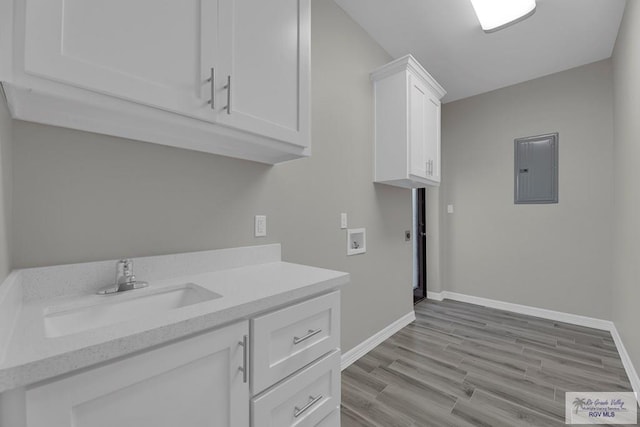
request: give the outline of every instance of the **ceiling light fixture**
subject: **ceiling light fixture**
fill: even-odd
[[[495,32],[525,19],[534,14],[536,9],[536,0],[470,0],[473,6],[480,22],[482,29],[487,33]]]

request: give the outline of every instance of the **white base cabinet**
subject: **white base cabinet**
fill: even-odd
[[[339,427],[340,421],[324,420],[340,403],[340,292],[336,291],[251,319],[252,341],[252,389],[255,395],[252,401],[252,427],[313,427],[321,424]]]
[[[441,134],[441,98],[447,93],[410,54],[377,69],[370,75],[374,85],[375,107],[375,182],[407,188],[422,188],[426,186],[438,186],[441,179]]]
[[[315,426],[322,422],[336,407],[340,401],[340,352],[334,352],[257,397],[252,400],[252,411],[253,427],[262,427]]]
[[[269,313],[251,320],[252,336],[252,392],[258,394],[270,386],[317,360],[322,356],[338,348],[340,344],[340,325],[339,321],[340,301],[340,292],[335,292]]]
[[[340,385],[340,291],[333,291],[225,327],[177,341],[154,349],[5,393],[0,396],[0,424],[9,422],[10,427],[251,427],[339,427]]]
[[[51,0],[7,0],[0,7],[0,36],[6,36],[0,43],[0,77],[12,116],[17,119],[49,124],[270,163],[310,156],[310,0],[185,0],[178,2],[158,2],[153,0],[73,1]]]
[[[326,417],[315,426],[316,427],[339,427],[340,425],[340,408],[339,406],[335,408],[331,414]]]
[[[248,322],[244,321],[227,327],[184,340],[144,353],[47,383],[26,388],[26,426],[31,427],[173,427],[178,426],[201,427],[249,427],[249,385],[239,368],[243,368],[244,355],[243,338],[248,335]]]

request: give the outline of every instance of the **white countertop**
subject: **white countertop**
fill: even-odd
[[[24,298],[16,314],[11,332],[6,334],[4,357],[0,354],[0,392],[34,383],[196,333],[252,317],[260,313],[344,286],[349,280],[349,274],[341,272],[278,261],[268,257],[262,259],[257,258],[262,263],[244,265],[226,269],[216,266],[216,271],[200,272],[196,274],[174,273],[171,278],[150,281],[148,288],[107,296],[99,296],[91,292],[71,296],[67,295],[46,296],[38,298]],[[211,300],[98,328],[49,339],[45,334],[43,314],[47,307],[77,303],[86,304],[111,298],[128,298],[127,294],[136,295],[187,283],[193,283],[221,295],[221,298]],[[166,257],[147,258],[166,262]],[[208,254],[225,251],[207,251]],[[279,259],[279,244],[277,250]]]

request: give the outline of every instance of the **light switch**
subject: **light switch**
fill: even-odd
[[[265,237],[267,234],[267,229],[266,216],[264,215],[256,215],[255,218],[255,234],[254,232],[255,237]]]
[[[341,221],[341,226],[340,224],[341,229],[346,229],[348,226],[348,222],[347,213],[341,213],[340,219]]]
[[[451,214],[452,213],[454,212],[454,206],[452,204],[448,204],[447,207],[447,213]]]

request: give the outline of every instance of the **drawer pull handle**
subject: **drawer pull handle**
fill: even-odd
[[[296,345],[322,332],[322,329],[321,329],[314,330],[308,330],[308,334],[304,336],[299,338],[300,337],[294,337],[293,340],[293,344]]]
[[[224,87],[227,91],[227,105],[223,108],[227,110],[227,114],[230,115],[231,113],[231,86],[231,76],[229,75],[227,79],[227,83]]]
[[[211,98],[208,102],[211,108],[215,110],[215,68],[212,67],[210,70],[210,78],[206,80],[206,82],[210,82],[211,92]]]
[[[303,414],[305,412],[311,407],[323,398],[322,394],[317,396],[317,397],[310,396],[309,401],[306,405],[301,408],[295,407],[294,418],[296,418]]]
[[[242,373],[243,375],[243,383],[247,383],[248,377],[248,337],[249,336],[245,335],[243,337],[243,341],[239,341],[239,345],[243,347],[243,366],[238,368]]]

